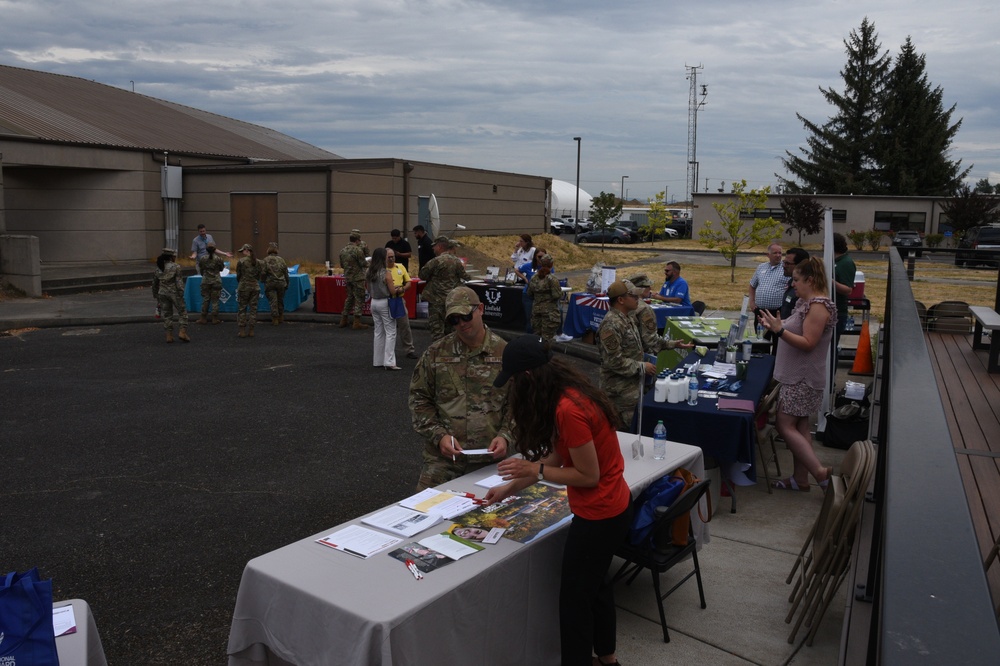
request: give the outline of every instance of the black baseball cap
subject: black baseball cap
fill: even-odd
[[[508,343],[503,352],[502,359],[502,368],[494,383],[494,387],[503,387],[514,374],[542,366],[550,360],[553,354],[542,338],[536,335],[528,334],[519,337]]]

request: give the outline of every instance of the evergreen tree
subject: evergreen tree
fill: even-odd
[[[932,88],[925,73],[925,56],[917,53],[909,36],[895,61],[887,82],[880,126],[882,130],[878,143],[878,159],[881,174],[878,193],[902,196],[947,196],[954,192],[970,169],[961,170],[961,160],[955,162],[948,159],[950,145],[962,122],[950,123],[955,104],[945,112],[942,105],[943,92],[940,87]]]
[[[776,175],[789,193],[862,194],[878,193],[878,168],[875,151],[883,93],[891,62],[888,52],[882,52],[874,26],[866,16],[859,30],[854,30],[844,42],[848,56],[847,64],[840,73],[844,83],[844,92],[819,88],[827,101],[837,109],[835,115],[822,125],[811,122],[800,114],[796,114],[810,134],[806,147],[800,148],[801,156],[786,151],[787,158],[781,160],[795,181]]]
[[[1000,194],[1000,182],[996,185],[992,185],[986,177],[977,181],[974,190],[979,193],[992,194]]]

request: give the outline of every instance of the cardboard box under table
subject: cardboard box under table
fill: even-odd
[[[242,575],[227,648],[230,666],[244,666],[270,663],[344,665],[432,664],[446,666],[559,663],[558,575],[568,522],[540,534],[525,544],[503,538],[483,550],[429,573],[419,582],[401,562],[387,555],[395,546],[363,560],[315,542],[346,525],[360,523],[361,517],[250,560]],[[630,451],[635,435],[618,433],[625,462],[625,478],[635,496],[656,479],[682,466],[704,479],[704,458],[699,448],[668,441],[666,460],[652,460],[652,438],[644,438],[646,457],[633,461]],[[490,466],[441,486],[482,496],[486,492],[474,482],[496,473],[496,466]],[[445,521],[401,542],[400,546],[444,531],[451,523]],[[693,517],[700,545],[708,540],[707,526]]]

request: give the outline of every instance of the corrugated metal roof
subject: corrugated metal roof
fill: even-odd
[[[271,129],[80,78],[0,65],[0,127],[7,133],[41,140],[266,160],[335,159],[339,156]]]

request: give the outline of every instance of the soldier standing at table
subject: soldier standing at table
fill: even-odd
[[[637,288],[628,286],[622,281],[616,281],[609,286],[607,293],[610,301],[610,310],[602,321],[598,331],[598,346],[601,358],[601,367],[599,375],[600,387],[609,397],[620,414],[622,430],[629,430],[634,412],[640,398],[640,377],[655,375],[655,365],[645,361],[640,335],[635,320],[629,315],[637,308],[640,293]]]
[[[527,286],[527,294],[533,303],[532,308],[531,325],[532,331],[543,339],[546,343],[551,345],[561,326],[561,313],[559,304],[562,297],[562,290],[558,280],[552,273],[554,262],[551,255],[545,254],[538,259],[538,269]]]
[[[447,296],[451,290],[460,285],[469,278],[461,259],[453,254],[453,249],[458,245],[447,237],[441,236],[434,240],[434,251],[438,255],[419,270],[419,277],[427,283],[423,291],[423,299],[428,302],[428,324],[433,340],[439,340],[452,330],[446,323],[445,304]]]
[[[361,232],[359,229],[352,229],[351,233],[358,236],[359,240],[359,247],[361,248],[364,257],[370,257],[370,250],[365,241],[363,240]]]
[[[279,256],[277,243],[270,242],[267,255],[263,261],[263,266],[262,270],[265,284],[265,294],[268,300],[271,313],[272,325],[277,325],[284,322],[283,316],[284,312],[284,295],[289,283],[289,274],[286,262]]]
[[[222,324],[218,316],[220,305],[219,301],[222,288],[221,271],[225,268],[225,263],[217,254],[215,242],[211,241],[207,243],[206,254],[198,259],[199,272],[202,277],[200,289],[202,300],[201,314],[196,323],[201,324],[206,324],[209,311],[211,311],[213,324]]]
[[[365,329],[369,327],[361,321],[365,299],[365,273],[367,269],[367,263],[361,245],[361,236],[357,233],[352,233],[349,238],[349,244],[340,251],[340,262],[344,272],[347,294],[343,309],[339,327],[343,328],[348,327],[350,315],[354,315],[353,329]]]
[[[650,297],[652,284],[646,274],[636,274],[624,282],[639,290],[639,297],[637,307],[630,316],[634,317],[641,339],[643,351],[648,354],[656,355],[663,350],[679,347],[688,349],[694,347],[693,343],[685,343],[669,340],[660,335],[655,310],[643,300]]]
[[[262,276],[262,263],[257,259],[252,244],[246,243],[240,249],[240,253],[244,255],[237,264],[237,292],[238,322],[239,328],[238,337],[254,337],[254,328],[257,314],[260,291],[259,282]]]
[[[421,490],[438,485],[490,464],[505,456],[513,439],[507,405],[506,390],[494,388],[494,382],[502,367],[502,357],[506,342],[491,332],[482,320],[483,308],[475,291],[467,287],[458,287],[446,295],[445,312],[455,328],[454,332],[432,343],[418,361],[411,380],[409,403],[414,430],[425,439],[422,467],[417,489]],[[490,449],[488,454],[469,456],[461,452],[465,449]]]
[[[178,337],[184,342],[191,342],[187,332],[187,315],[183,297],[184,286],[180,266],[175,262],[176,256],[176,251],[170,248],[163,248],[157,260],[157,268],[154,272],[152,284],[152,293],[157,300],[161,310],[167,343],[173,343],[174,314],[176,313],[180,329]]]

